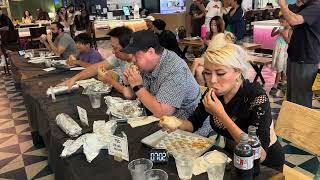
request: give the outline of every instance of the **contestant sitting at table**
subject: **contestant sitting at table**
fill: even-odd
[[[76,44],[77,49],[79,52],[79,53],[78,57],[74,56],[75,55],[70,55],[68,61],[67,59],[67,64],[72,65],[70,66],[77,65],[84,67],[87,67],[91,65],[91,64],[95,64],[101,62],[103,59],[100,53],[93,48],[91,48],[92,40],[92,39],[89,34],[85,33],[82,33],[80,34],[74,38],[74,40]]]
[[[132,96],[136,96],[142,103],[154,116],[159,117],[166,115],[173,115],[182,118],[188,118],[194,111],[199,101],[201,95],[199,86],[192,75],[190,69],[183,59],[173,52],[161,47],[157,35],[152,32],[147,30],[134,32],[128,46],[122,50],[123,52],[134,55],[133,61],[135,65],[131,66],[125,71],[123,76],[124,82],[129,84],[132,89],[131,94]]]
[[[284,153],[275,133],[274,126],[271,114],[270,102],[266,93],[259,83],[251,83],[247,78],[248,72],[250,65],[245,59],[246,53],[240,46],[224,41],[220,41],[219,46],[209,46],[204,55],[205,62],[204,67],[205,69],[203,73],[207,84],[209,88],[203,96],[199,105],[191,117],[187,120],[181,120],[177,118],[169,117],[164,117],[160,124],[164,130],[173,131],[176,129],[180,129],[192,132],[198,129],[209,116],[210,118],[210,123],[214,131],[226,138],[226,144],[225,149],[232,153],[235,144],[239,143],[240,139],[240,133],[247,132],[249,125],[257,126],[257,134],[261,142],[262,149],[261,158],[261,163],[266,166],[281,171],[284,163]],[[214,39],[211,43],[215,43]]]
[[[175,34],[169,30],[166,30],[166,24],[163,20],[159,19],[157,19],[152,22],[152,25],[153,23],[155,33],[158,35],[159,41],[161,46],[176,53],[177,55],[181,57],[182,56],[182,52],[180,48],[179,47]]]
[[[155,21],[155,18],[152,16],[147,16],[145,19],[146,25],[148,30],[153,31],[154,31],[154,28],[153,21]]]
[[[218,16],[214,16],[210,21],[210,32],[207,33],[207,37],[206,38],[203,42],[203,48],[206,49],[208,44],[216,35],[220,33],[224,33],[225,29],[224,27],[225,25],[223,20],[222,17]],[[195,76],[198,83],[203,86],[205,85],[205,82],[202,74],[204,67],[203,69],[204,64],[204,60],[201,56],[200,58],[195,58],[193,62],[192,69],[192,74]],[[231,41],[236,38],[230,33],[226,33],[226,35],[225,37]]]
[[[33,18],[29,10],[25,10],[24,12],[24,16],[22,18],[22,22],[25,24],[31,24],[33,22]]]
[[[74,41],[70,35],[64,32],[64,26],[63,26],[58,22],[53,22],[50,26],[51,33],[48,33],[48,35],[41,35],[40,40],[46,47],[49,51],[51,51],[56,55],[66,59],[72,54],[77,56],[77,53],[76,46]]]
[[[129,42],[132,32],[131,28],[125,27],[116,27],[109,32],[108,35],[111,36],[111,43],[113,55],[112,55],[105,60],[99,63],[90,66],[78,74],[69,79],[61,84],[59,85],[66,85],[70,88],[76,81],[90,78],[98,75],[98,78],[106,83],[111,84],[117,91],[121,93],[127,98],[131,98],[130,92],[130,88],[126,87],[121,84],[121,80],[117,81],[112,78],[112,72],[108,71],[109,70],[115,69],[121,78],[123,72],[132,60],[132,55],[127,54],[120,51],[129,44]]]

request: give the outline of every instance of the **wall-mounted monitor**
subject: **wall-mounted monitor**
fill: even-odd
[[[128,6],[124,6],[122,7],[123,13],[125,16],[130,16],[130,10]]]

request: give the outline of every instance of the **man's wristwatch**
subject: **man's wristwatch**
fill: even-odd
[[[145,86],[142,85],[137,85],[132,88],[132,89],[134,92],[135,93],[139,91],[139,90]]]

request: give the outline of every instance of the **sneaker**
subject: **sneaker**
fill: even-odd
[[[269,93],[270,95],[275,96],[278,90],[277,88],[273,87],[272,87]]]

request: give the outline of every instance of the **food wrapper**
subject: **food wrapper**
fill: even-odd
[[[123,118],[127,119],[130,118],[134,118],[142,116],[143,112],[143,108],[139,107],[141,103],[137,100],[123,100],[122,98],[116,97],[106,96],[105,99],[105,101],[108,107],[107,114],[110,114],[116,117],[121,119]]]
[[[63,144],[64,148],[60,156],[61,157],[66,158],[64,157],[68,157],[70,156],[78,150],[84,143],[88,135],[89,134],[85,134],[81,136],[76,140],[68,140]]]
[[[193,174],[195,175],[199,175],[203,173],[207,172],[207,166],[203,156],[201,156],[194,160],[193,167]],[[214,150],[208,155],[210,159],[217,162],[218,161],[221,159],[223,159],[223,153],[216,150]],[[229,158],[228,157],[227,163],[230,163],[232,160]]]
[[[107,121],[109,122],[101,121],[95,121],[93,124],[93,131],[97,136],[100,143],[100,144],[104,145],[102,147],[102,149],[108,149],[108,145],[110,141],[110,136],[113,135],[117,127],[117,122],[115,121]]]
[[[56,118],[56,122],[59,127],[68,135],[71,137],[77,137],[81,134],[82,128],[68,115],[64,113],[60,113]]]
[[[88,162],[91,163],[91,162],[94,158],[98,156],[99,153],[103,146],[98,139],[98,136],[96,134],[92,133],[91,134],[87,134],[87,137],[83,145],[83,152],[85,155]]]
[[[97,157],[101,149],[107,149],[110,141],[110,136],[115,132],[117,125],[116,126],[116,121],[110,121],[106,122],[102,120],[100,121],[95,121],[93,125],[93,133],[88,133],[81,136],[76,140],[68,140],[63,144],[64,148],[60,156],[64,158],[70,156],[83,146],[83,152],[85,155],[88,162],[91,163],[93,159]]]
[[[104,83],[100,81],[99,81],[95,83],[93,83],[88,86],[83,90],[82,94],[88,95],[89,94],[106,94],[110,92],[112,88],[112,86]]]

